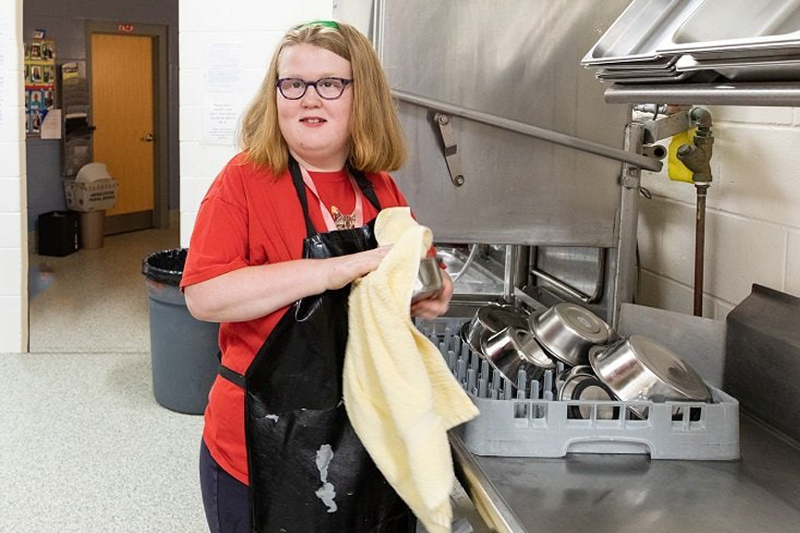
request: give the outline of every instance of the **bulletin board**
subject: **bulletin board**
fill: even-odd
[[[29,135],[39,135],[44,121],[49,111],[55,108],[56,69],[55,64],[56,56],[55,41],[44,39],[35,39],[25,47],[25,97],[26,131]]]

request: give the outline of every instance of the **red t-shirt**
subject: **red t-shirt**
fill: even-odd
[[[302,259],[302,244],[306,231],[302,210],[288,170],[278,178],[269,170],[246,162],[240,153],[230,161],[214,181],[202,202],[196,219],[181,283],[181,288],[201,282],[243,267],[298,259]],[[212,456],[222,468],[243,483],[248,483],[248,470],[244,431],[244,390],[218,376],[210,391],[203,436]],[[224,365],[243,375],[270,332],[287,310],[288,306],[262,318],[241,322],[228,322],[220,324],[219,341]],[[344,171],[310,173],[322,200],[329,208],[336,206],[342,213],[351,213],[355,206],[355,197],[351,183]],[[390,176],[384,172],[377,174],[368,174],[367,179],[372,183],[382,208],[407,205],[406,200]],[[307,190],[310,217],[317,231],[326,231],[317,198]],[[371,221],[378,212],[367,199],[363,197],[364,221]]]

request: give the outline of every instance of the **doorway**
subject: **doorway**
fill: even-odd
[[[90,81],[90,122],[94,128],[93,137],[93,161],[105,163],[111,175],[118,180],[117,200],[114,207],[106,211],[105,234],[110,235],[143,229],[168,227],[168,146],[166,116],[167,75],[166,50],[166,27],[154,25],[118,24],[109,22],[89,21],[86,26],[87,70]]]
[[[110,235],[100,249],[82,249],[65,257],[39,256],[33,247],[30,253],[28,347],[30,352],[121,353],[149,351],[148,299],[141,270],[141,261],[147,254],[180,245],[178,224],[169,217],[169,169],[167,26],[87,21],[85,25],[86,69],[90,95],[89,124],[95,127],[92,136],[92,161],[105,163],[119,184],[115,207],[106,211],[104,234]]]

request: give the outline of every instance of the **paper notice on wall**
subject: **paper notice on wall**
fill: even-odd
[[[61,109],[50,109],[47,114],[41,126],[40,139],[61,139]]]
[[[203,116],[203,128],[202,143],[207,144],[234,146],[238,121],[243,111],[244,104],[243,93],[245,54],[244,42],[211,43],[208,52],[204,79]]]
[[[229,146],[235,145],[237,127],[239,118],[242,112],[241,98],[236,98],[237,94],[214,93],[204,95],[203,110],[203,128],[202,143]]]
[[[245,47],[243,42],[228,42],[224,43],[214,43],[210,45],[206,61],[205,86],[205,92],[238,92],[243,90]]]

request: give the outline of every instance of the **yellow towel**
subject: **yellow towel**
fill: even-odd
[[[437,348],[413,326],[409,312],[411,296],[420,261],[432,244],[432,231],[414,222],[408,208],[391,208],[381,211],[376,222],[376,236],[379,244],[394,244],[378,269],[354,283],[349,300],[349,335],[344,366],[343,384],[345,405],[353,427],[378,468],[430,533],[451,532],[452,515],[449,497],[455,484],[452,458],[446,431],[476,416],[479,412],[452,375]]]
[[[670,180],[693,183],[693,172],[686,167],[677,157],[677,152],[679,147],[685,144],[692,144],[696,132],[696,128],[682,132],[673,136],[668,148],[668,176]]]

